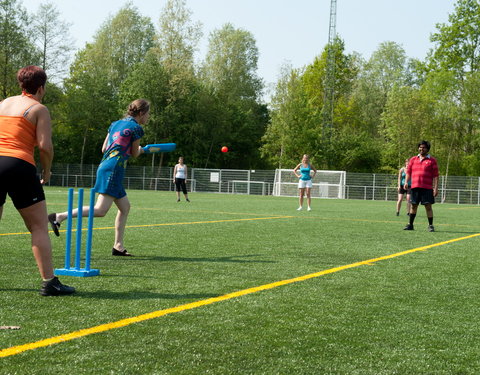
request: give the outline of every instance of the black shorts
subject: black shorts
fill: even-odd
[[[435,203],[435,199],[433,193],[433,189],[416,188],[412,188],[414,189],[411,189],[410,200],[411,204],[416,205],[420,204],[424,205],[429,204],[433,204]]]
[[[37,175],[36,167],[25,161],[17,158],[5,156],[0,156],[0,207],[5,204],[7,192],[10,197],[16,209],[21,209],[26,208],[32,205],[45,200],[43,188]]]
[[[405,190],[403,186],[401,186],[398,190],[398,194],[411,194],[411,189]]]
[[[186,181],[185,179],[179,178],[175,178],[176,191],[179,192],[181,191],[185,194],[187,194]]]

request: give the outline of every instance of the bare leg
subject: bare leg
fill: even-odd
[[[410,195],[411,194],[407,194],[406,198],[407,200],[407,214],[409,214],[411,210]]]
[[[417,205],[413,205],[413,203],[411,206],[410,213],[414,215],[416,215],[418,207],[418,203]]]
[[[396,208],[396,212],[399,213],[401,208],[402,200],[403,202],[403,194],[400,194],[399,192],[398,196]],[[408,195],[407,197],[407,205],[408,203]]]
[[[24,221],[27,228],[31,234],[31,239],[32,249],[40,274],[43,279],[50,279],[54,277],[53,271],[52,252],[52,248],[50,238],[48,232],[48,223],[46,205],[44,200],[29,207],[18,210]]]
[[[430,204],[426,204],[425,206],[427,217],[428,218],[433,218],[433,212],[432,205]]]
[[[300,209],[303,205],[303,201],[304,197],[305,188],[300,188],[299,191],[299,207]]]
[[[94,208],[94,217],[104,217],[108,212],[113,202],[114,202],[115,198],[109,195],[103,194],[99,194],[96,202]],[[68,218],[68,212],[62,212],[56,214],[56,220],[59,224]],[[82,217],[85,217],[89,215],[89,206],[83,206],[82,211]],[[78,217],[78,209],[72,209],[72,217]]]
[[[310,210],[311,204],[311,188],[306,188],[306,192],[307,200],[308,207]]]
[[[125,197],[115,200],[115,203],[118,209],[118,210],[115,222],[115,241],[113,246],[116,250],[121,251],[125,250],[124,243],[124,237],[125,229],[130,208],[130,203],[126,195]]]
[[[176,191],[177,199],[177,201],[180,201],[180,191]]]

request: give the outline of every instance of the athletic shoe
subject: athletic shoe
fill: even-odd
[[[414,226],[411,224],[407,224],[404,228],[404,230],[414,230]]]
[[[396,216],[399,216],[399,212],[396,212]]]
[[[191,201],[187,198],[186,201],[189,202]]]
[[[112,256],[132,256],[132,254],[128,253],[126,249],[125,249],[121,251],[114,248],[112,248]]]
[[[65,285],[62,284],[56,276],[52,280],[48,281],[43,281],[42,283],[42,287],[40,291],[40,295],[45,296],[54,296],[67,295],[71,294],[75,292],[75,288]]]
[[[433,225],[429,225],[428,227],[428,231],[431,232],[435,232],[435,230]]]
[[[311,211],[311,207],[309,207],[308,206],[307,211]]]
[[[302,207],[300,207],[296,209],[298,210],[296,211],[301,211],[302,209]]]
[[[180,199],[177,199],[177,202],[180,202]]]
[[[52,213],[48,215],[48,219],[52,229],[54,233],[58,238],[59,235],[59,231],[60,225],[61,224],[56,221],[56,213]]]

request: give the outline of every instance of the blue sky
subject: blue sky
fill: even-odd
[[[187,7],[193,12],[192,20],[202,22],[204,35],[200,44],[198,59],[202,59],[205,54],[209,33],[228,22],[239,28],[250,31],[256,39],[260,55],[259,60],[258,73],[267,84],[277,81],[281,65],[288,63],[297,69],[310,63],[322,50],[328,40],[330,0],[187,0]],[[436,32],[436,23],[447,23],[449,14],[453,12],[455,0],[337,0],[337,33],[345,42],[347,52],[357,51],[367,60],[383,41],[393,41],[399,44],[405,49],[407,56],[423,59],[432,45],[429,40],[431,33]],[[71,34],[78,48],[82,48],[86,42],[92,41],[94,34],[108,17],[114,15],[127,1],[119,0],[50,0],[57,8],[65,21],[71,23]],[[130,0],[143,15],[151,17],[156,26],[166,0]],[[31,14],[44,1],[36,0],[20,0]]]

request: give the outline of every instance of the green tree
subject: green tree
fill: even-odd
[[[404,49],[394,42],[382,42],[379,47],[372,55],[369,60],[362,65],[353,93],[353,99],[360,110],[359,114],[363,129],[373,137],[377,137],[381,132],[381,117],[385,107],[389,93],[396,86],[401,87],[405,85],[409,82],[409,65]]]
[[[162,11],[159,21],[159,32],[157,35],[157,45],[159,58],[164,65],[168,73],[172,74],[173,72],[193,75],[194,71],[194,54],[198,47],[198,43],[202,35],[201,26],[199,22],[193,22],[191,18],[192,12],[186,6],[186,0],[167,0],[166,4]]]
[[[95,36],[93,43],[88,43],[85,48],[78,52],[70,70],[72,75],[65,81],[66,98],[65,102],[63,123],[59,124],[56,134],[62,144],[65,151],[64,157],[70,162],[89,163],[98,163],[101,145],[106,134],[109,124],[123,114],[125,108],[120,105],[118,96],[121,85],[135,65],[143,60],[147,52],[153,44],[154,34],[154,28],[149,18],[141,16],[137,9],[128,4],[114,16],[110,18],[104,23]],[[133,97],[129,101],[137,98]]]
[[[231,150],[227,155],[218,155],[217,160],[210,158],[218,166],[228,167],[233,165],[244,168],[253,167],[259,164],[260,155],[259,151],[261,137],[264,133],[268,116],[266,106],[260,103],[263,87],[263,83],[257,74],[258,52],[255,39],[251,33],[242,29],[236,29],[230,24],[225,24],[221,29],[213,31],[209,38],[209,46],[205,61],[201,69],[202,80],[213,92],[223,104],[219,118],[220,121],[212,133],[210,141],[212,145],[216,143],[219,149],[222,143],[227,144]]]
[[[41,5],[33,18],[32,26],[32,34],[36,44],[40,52],[41,66],[46,71],[49,81],[58,83],[67,75],[73,49],[73,42],[68,30],[71,25],[61,20],[60,14],[54,4],[48,2]]]
[[[29,37],[29,18],[26,11],[17,0],[0,0],[0,96],[4,98],[19,92],[18,85],[16,81],[16,72],[22,67],[28,65],[37,65],[39,61],[38,56],[38,52],[33,43]]]
[[[151,50],[145,55],[145,60],[135,65],[131,70],[129,74],[120,87],[119,101],[122,108],[126,108],[133,98],[148,98],[151,105],[149,122],[145,127],[145,136],[141,144],[156,143],[163,143],[171,140],[162,126],[164,121],[163,116],[168,100],[168,84],[169,78],[164,67],[159,60],[156,54]],[[151,154],[132,162],[140,163],[145,162],[146,159],[150,159],[153,168],[155,165],[155,154]]]
[[[155,136],[157,140],[170,141],[177,143],[177,150],[175,155],[168,155],[160,154],[159,163],[161,167],[164,158],[168,160],[180,153],[184,155],[187,162],[191,165],[191,154],[194,148],[189,148],[186,143],[186,139],[190,133],[190,126],[195,120],[193,110],[196,106],[195,101],[195,94],[198,83],[195,75],[194,54],[198,47],[198,43],[202,33],[200,24],[192,21],[191,17],[192,13],[186,6],[186,0],[168,0],[159,18],[159,30],[156,36],[156,41],[152,52],[156,57],[164,72],[162,76],[167,81],[163,81],[162,95],[165,94],[164,100],[156,110]],[[152,166],[157,156],[153,155],[152,160]]]
[[[263,137],[262,156],[266,159],[274,166],[281,168],[291,168],[299,159],[300,155],[307,152],[311,157],[313,163],[315,161],[317,150],[312,141],[316,136],[316,130],[313,134],[311,130],[316,128],[305,125],[310,116],[308,105],[308,99],[303,86],[302,76],[303,72],[288,65],[282,66],[280,77],[276,85],[275,91],[270,104],[271,114],[271,118]]]
[[[453,13],[449,15],[449,23],[437,24],[437,32],[431,35],[431,41],[435,43],[435,46],[430,53],[429,59],[430,67],[436,70],[451,70],[455,71],[458,77],[463,78],[467,72],[474,72],[480,70],[480,3],[476,0],[458,0]]]

